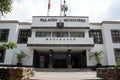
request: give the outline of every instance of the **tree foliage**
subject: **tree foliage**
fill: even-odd
[[[2,15],[6,14],[12,11],[12,6],[13,0],[0,0],[0,11]]]
[[[17,48],[17,44],[15,42],[9,41],[11,42],[7,42],[0,45],[0,49],[10,49]]]
[[[115,67],[118,69],[120,69],[120,54],[117,56],[116,65]]]
[[[103,53],[103,51],[99,51],[91,53],[90,52],[89,58],[92,59],[90,58],[94,57],[97,63],[98,64],[102,63],[101,62],[102,57],[101,56]]]

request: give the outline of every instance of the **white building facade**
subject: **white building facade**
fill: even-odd
[[[89,18],[85,16],[68,16],[64,17],[60,16],[33,16],[32,23],[24,22],[20,22],[13,20],[0,20],[0,43],[12,41],[16,42],[18,47],[15,49],[4,50],[0,50],[0,65],[10,65],[8,66],[16,65],[17,62],[16,55],[18,53],[22,50],[28,55],[29,55],[29,58],[24,58],[22,62],[24,66],[29,66],[41,68],[84,68],[94,66],[96,65],[96,61],[93,59],[89,60],[89,55],[91,52],[102,51],[105,53],[102,55],[103,59],[101,61],[102,65],[105,66],[113,66],[116,64],[116,60],[117,56],[120,52],[120,22],[118,21],[104,21],[100,23],[91,23],[89,22]]]

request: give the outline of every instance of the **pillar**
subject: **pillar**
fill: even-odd
[[[72,68],[71,61],[71,50],[68,50],[68,68]]]
[[[53,68],[53,64],[52,59],[53,55],[51,54],[53,54],[53,50],[50,50],[49,61],[49,68]]]

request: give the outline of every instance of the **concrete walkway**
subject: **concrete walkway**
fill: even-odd
[[[101,79],[96,77],[96,72],[90,71],[88,72],[36,72],[34,77],[33,77],[29,80],[103,80]]]

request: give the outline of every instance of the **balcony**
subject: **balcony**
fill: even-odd
[[[51,37],[46,38],[42,37],[44,38],[40,37],[42,38],[36,38],[38,37],[34,38],[30,37],[29,39],[28,37],[28,44],[27,42],[28,46],[28,47],[32,45],[36,46],[34,45],[39,46],[44,46],[44,45],[48,46],[52,45],[53,46],[59,46],[63,45],[67,47],[72,46],[76,47],[77,46],[90,46],[88,47],[92,46],[90,47],[94,46],[94,43],[92,38],[73,38],[75,37],[70,38],[64,37],[65,38],[61,37],[62,38],[58,37],[60,38],[56,37],[51,38]]]

